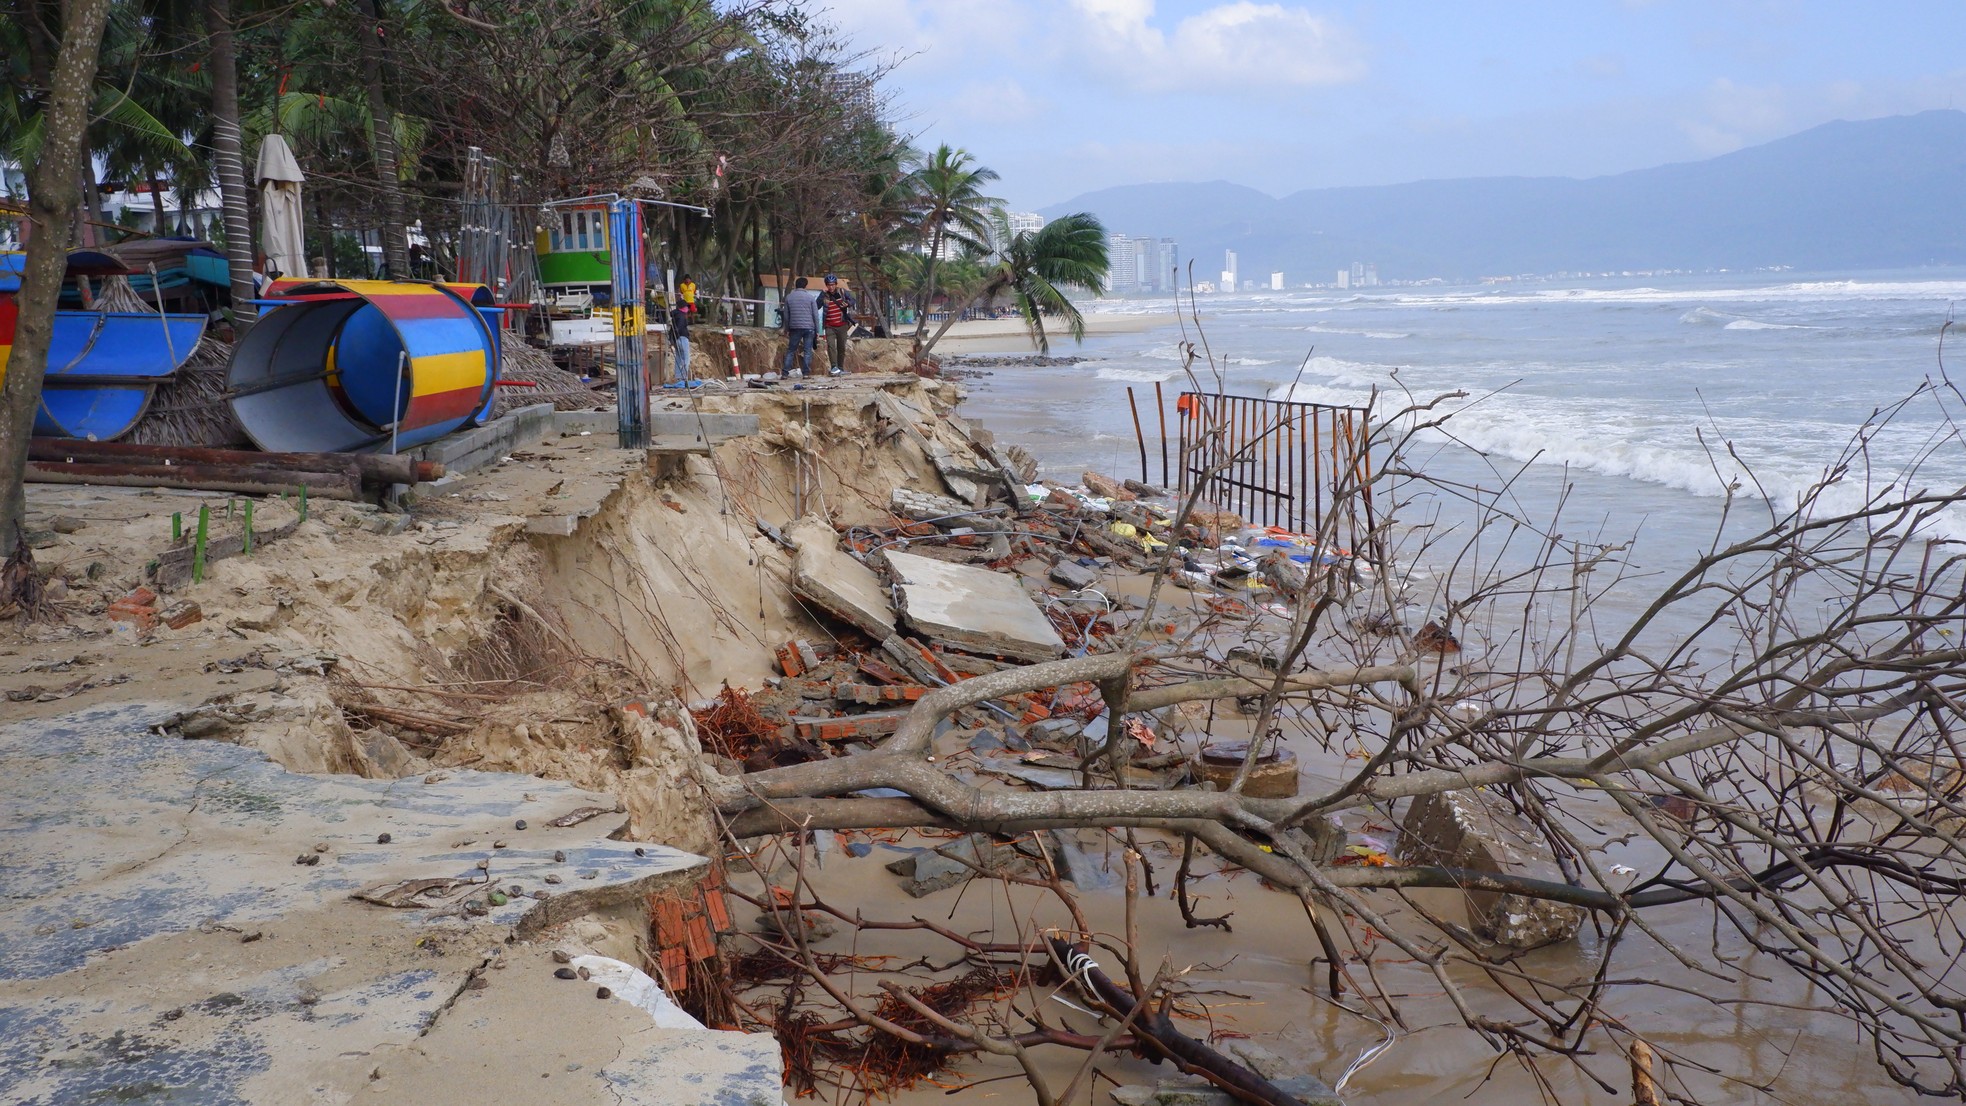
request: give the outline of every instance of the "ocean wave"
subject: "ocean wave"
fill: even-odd
[[[1097,379],[1135,383],[1145,383],[1149,384],[1168,381],[1181,374],[1181,369],[1172,367],[1163,369],[1129,368],[1102,366],[1094,373]]]
[[[1307,332],[1362,337],[1383,340],[1394,340],[1410,338],[1414,335],[1410,332],[1357,329],[1312,324],[1299,327],[1296,329]]]
[[[1574,288],[1490,289],[1401,294],[1389,298],[1402,306],[1453,308],[1468,306],[1516,306],[1553,303],[1606,304],[1670,304],[1690,301],[1714,303],[1762,302],[1767,303],[1818,303],[1857,300],[1869,301],[1908,300],[1942,304],[1966,297],[1966,280],[1876,281],[1843,280],[1794,282],[1759,286],[1743,285],[1675,290],[1649,287],[1622,289]],[[1359,296],[1344,302],[1359,302]]]
[[[1731,330],[1770,330],[1825,329],[1820,327],[1797,324],[1787,324],[1766,322],[1747,318],[1739,318],[1725,324],[1722,329]]]

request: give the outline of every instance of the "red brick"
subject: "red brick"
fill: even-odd
[[[830,741],[841,741],[890,735],[896,731],[909,712],[905,710],[896,710],[830,718],[796,717],[792,720],[799,735],[811,740]]]
[[[858,663],[860,670],[872,678],[885,684],[896,685],[913,683],[909,678],[883,662],[870,658],[861,658]]]
[[[710,924],[718,932],[728,932],[732,930],[727,904],[723,891],[716,889],[706,889],[704,903]]]
[[[148,606],[154,605],[158,597],[156,593],[147,587],[139,586],[118,602],[130,603],[135,605]]]
[[[673,992],[681,993],[686,990],[687,980],[688,957],[684,948],[679,945],[661,948],[660,967],[664,978],[662,982]]]
[[[716,948],[707,920],[699,916],[689,920],[686,926],[686,947],[690,960],[707,960],[715,954]]]
[[[919,654],[929,668],[948,684],[958,683],[963,677],[947,666],[937,654],[927,646],[919,642],[907,641],[905,644]]]
[[[107,616],[110,621],[128,623],[134,625],[141,631],[147,632],[155,628],[157,620],[156,610],[151,606],[126,605],[124,601],[119,601],[108,608]]]
[[[174,630],[179,630],[201,621],[203,617],[201,607],[196,602],[184,600],[172,604],[164,609],[158,616],[165,625]]]
[[[796,677],[801,675],[804,671],[795,642],[789,642],[777,649],[776,654],[782,673],[788,677]]]

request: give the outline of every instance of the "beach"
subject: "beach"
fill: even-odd
[[[1028,353],[1038,351],[1024,322],[1018,318],[963,320],[955,324],[936,346],[936,352],[947,354],[1011,353]],[[1087,310],[1084,315],[1087,338],[1135,333],[1152,329],[1172,321],[1171,316],[1097,313]],[[1068,353],[1074,344],[1061,323],[1055,325],[1047,319],[1046,331],[1054,354]]]

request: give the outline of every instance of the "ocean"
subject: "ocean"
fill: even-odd
[[[1054,344],[1053,355],[1085,358],[1068,366],[998,368],[971,382],[965,411],[1040,458],[1045,477],[1073,482],[1087,469],[1160,483],[1164,478],[1154,386],[1159,383],[1170,428],[1177,392],[1195,385],[1182,369],[1182,342],[1204,340],[1214,359],[1193,366],[1201,390],[1344,405],[1375,403],[1383,420],[1412,403],[1464,391],[1431,412],[1444,423],[1414,435],[1406,463],[1447,484],[1506,490],[1506,508],[1573,541],[1628,545],[1623,567],[1640,581],[1681,566],[1712,541],[1733,485],[1727,534],[1768,519],[1768,505],[1787,506],[1824,476],[1877,411],[1941,376],[1941,330],[1966,292],[1966,269],[1851,274],[1740,273],[1464,286],[1389,287],[1202,296],[1199,323],[1177,319],[1174,297],[1098,300],[1086,310],[1166,318],[1165,326]],[[1946,421],[1966,409],[1966,398],[1946,392],[1916,403],[1867,436],[1868,472],[1849,475],[1820,499],[1827,509],[1854,508],[1883,479],[1903,479],[1931,489],[1966,487],[1966,452]],[[1465,499],[1422,491],[1405,497],[1401,522],[1467,527],[1471,517]],[[1966,537],[1966,515],[1956,511],[1929,524],[1933,537]],[[1148,441],[1144,474],[1127,394],[1131,388]]]

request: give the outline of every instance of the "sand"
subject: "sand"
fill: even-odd
[[[1037,350],[1024,323],[1019,318],[959,321],[936,346],[935,352],[947,354],[999,353],[1029,353]],[[1088,312],[1084,315],[1087,337],[1143,332],[1174,322],[1172,315],[1114,314]],[[1074,343],[1062,327],[1046,326],[1054,355],[1068,353]]]

